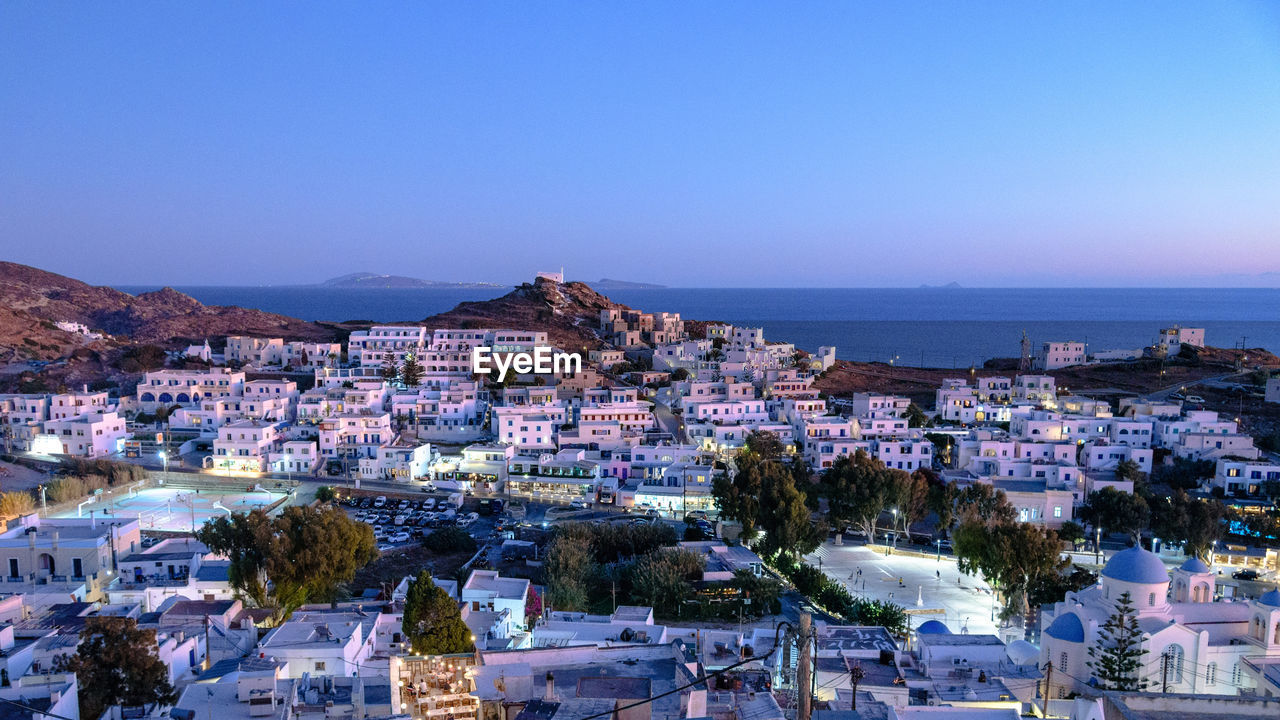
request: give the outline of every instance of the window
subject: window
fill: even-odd
[[[1062,510],[1061,506],[1054,506],[1053,516],[1056,518],[1062,518]]]
[[[1167,659],[1167,667],[1171,677],[1175,683],[1182,683],[1183,679],[1184,649],[1179,645],[1175,644],[1170,646],[1166,649]]]
[[[326,669],[324,661],[315,661],[315,670],[318,672],[322,672]]]
[[[1063,651],[1060,655],[1059,666],[1059,670],[1066,673],[1068,665],[1068,653]]]
[[[9,558],[9,575],[11,578],[15,578],[19,577],[18,560],[15,558]]]
[[[1206,685],[1212,686],[1216,684],[1217,662],[1211,662],[1206,666],[1205,679]]]
[[[1155,604],[1155,600],[1156,596],[1154,592],[1149,594],[1149,606],[1154,606]]]

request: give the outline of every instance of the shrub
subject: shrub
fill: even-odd
[[[315,496],[316,500],[320,502],[331,502],[335,497],[335,492],[333,488],[329,486],[322,485],[316,489]]]
[[[83,476],[66,476],[55,479],[46,484],[46,496],[48,501],[57,504],[79,500],[96,490],[103,489],[109,486],[105,477],[98,475],[85,475]]]
[[[459,551],[474,552],[477,548],[476,542],[469,533],[459,528],[453,527],[437,529],[425,537],[422,545],[429,550],[442,553]]]
[[[34,511],[36,506],[34,498],[30,493],[24,491],[0,492],[0,519],[6,520],[28,514]]]

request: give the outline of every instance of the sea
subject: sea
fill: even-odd
[[[1092,351],[1139,348],[1154,342],[1160,329],[1177,324],[1206,329],[1206,343],[1213,346],[1263,348],[1280,355],[1280,289],[1029,289],[920,288],[916,289],[666,288],[607,291],[609,298],[641,310],[679,312],[685,318],[764,327],[766,339],[790,342],[808,351],[834,344],[839,358],[916,366],[966,368],[994,357],[1018,357],[1024,331],[1035,347],[1047,341],[1081,341]],[[243,306],[310,320],[415,321],[452,308],[461,302],[490,299],[506,292],[498,288],[384,289],[345,289],[302,287],[236,287],[194,286],[176,288],[206,304]],[[158,287],[122,287],[128,293],[144,292]]]

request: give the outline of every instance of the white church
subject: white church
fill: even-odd
[[[1280,662],[1280,590],[1273,590],[1252,601],[1215,601],[1215,572],[1201,560],[1192,557],[1171,573],[1155,554],[1137,546],[1117,553],[1104,567],[1100,584],[1066,595],[1064,600],[1041,610],[1041,667],[1053,663],[1047,696],[1059,699],[1084,690],[1095,681],[1087,651],[1098,642],[1101,628],[1116,611],[1116,602],[1127,590],[1143,636],[1143,677],[1148,683],[1147,692],[1187,693],[1232,695],[1257,689],[1260,663],[1248,661],[1268,657],[1272,663]]]

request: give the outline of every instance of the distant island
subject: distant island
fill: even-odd
[[[645,289],[664,289],[668,287],[664,285],[651,283],[636,282],[603,278],[597,281],[588,283],[592,288],[599,290],[622,290]]]
[[[944,285],[932,285],[924,284],[920,285],[918,289],[962,289],[962,286],[957,282],[953,281]]]
[[[497,283],[481,282],[451,282],[426,280],[404,276],[363,272],[357,272],[322,281],[317,287],[338,288],[408,289],[417,288],[504,288],[509,286]]]

